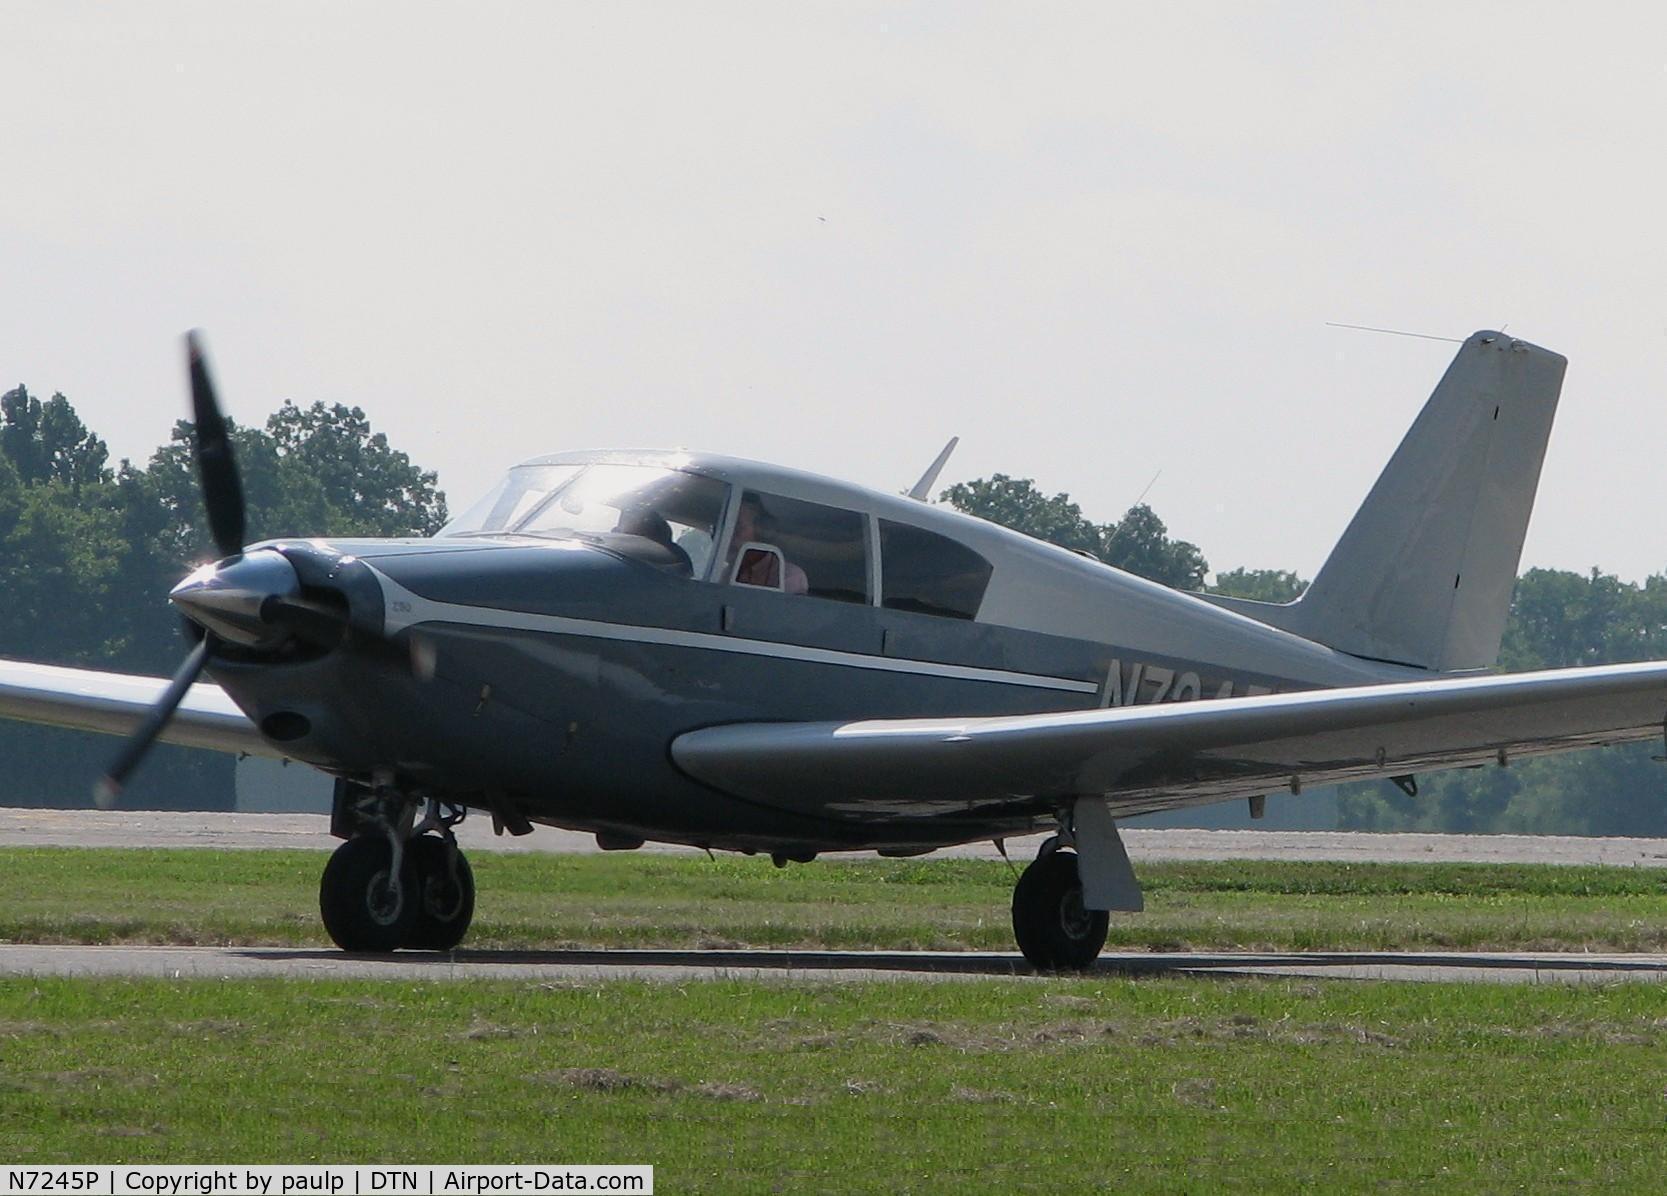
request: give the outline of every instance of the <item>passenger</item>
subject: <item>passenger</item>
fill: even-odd
[[[777,556],[762,553],[758,559],[744,563],[735,575],[736,582],[747,585],[778,588],[789,594],[806,594],[809,588],[807,576],[799,566],[787,561],[784,554],[779,558],[785,573],[784,577],[777,577]],[[735,561],[743,546],[748,543],[760,543],[779,548],[769,538],[773,533],[773,522],[756,495],[745,494],[741,502],[728,556],[731,562]]]

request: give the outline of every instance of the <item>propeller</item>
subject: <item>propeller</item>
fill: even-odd
[[[107,810],[113,808],[127,779],[148,752],[191,686],[202,672],[212,648],[213,636],[208,633],[191,651],[175,673],[164,693],[123,747],[94,788],[93,795],[98,808]]]
[[[170,600],[204,629],[204,635],[181,664],[164,691],[94,788],[94,800],[101,810],[112,808],[125,783],[159,737],[210,658],[223,643],[254,650],[274,649],[292,638],[329,651],[350,643],[358,653],[405,670],[423,682],[434,677],[435,655],[432,643],[414,634],[404,647],[378,633],[352,627],[345,610],[303,595],[292,565],[275,549],[258,549],[245,554],[246,514],[244,496],[233,448],[197,332],[185,335],[194,419],[194,451],[211,537],[222,560],[196,571],[170,593]]]
[[[245,507],[242,488],[229,435],[204,358],[198,333],[194,330],[186,334],[186,339],[195,426],[196,459],[213,541],[222,557],[234,556],[242,552],[245,529]]]
[[[194,330],[185,335],[195,428],[195,455],[212,538],[222,557],[236,556],[242,553],[245,524],[244,498],[230,438],[207,367],[198,333]],[[94,788],[94,802],[102,809],[111,809],[128,777],[147,754],[192,685],[200,675],[218,640],[208,631],[179,666],[170,683],[139,727],[134,731]]]

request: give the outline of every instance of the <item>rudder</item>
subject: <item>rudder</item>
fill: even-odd
[[[1495,664],[1566,364],[1563,356],[1498,332],[1484,331],[1468,337],[1310,587],[1297,601],[1281,606],[1226,601],[1222,605],[1352,655],[1440,671],[1480,669]]]

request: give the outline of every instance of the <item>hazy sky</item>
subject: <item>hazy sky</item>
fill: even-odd
[[[944,481],[1008,471],[1072,493],[1092,518],[1114,519],[1162,469],[1148,501],[1215,564],[1316,569],[1450,358],[1454,345],[1325,328],[1336,320],[1453,336],[1500,325],[1572,358],[1524,564],[1604,568],[1635,578],[1667,568],[1667,190],[1667,14],[1646,5],[1055,4],[92,4],[2,2],[0,25],[0,385],[66,393],[118,456],[147,456],[185,409],[179,332],[204,326],[231,414],[258,421],[284,399],[352,402],[440,479],[457,510],[518,458],[569,447],[682,445],[774,460],[896,491],[909,485],[952,433],[963,439]]]

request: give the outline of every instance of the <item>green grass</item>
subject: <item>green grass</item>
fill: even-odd
[[[1659,1189],[1663,1154],[1667,992],[1650,984],[1606,988],[1100,980],[813,986],[732,983],[535,986],[488,983],[209,982],[14,980],[0,982],[0,1158],[21,1161],[404,1161],[651,1162],[662,1191],[1034,1190],[1403,1189],[1482,1191],[1559,1188]]]
[[[760,859],[477,853],[474,860],[480,895],[468,946],[493,948],[630,947],[795,947],[905,949],[1012,949],[1008,910],[1014,874],[1000,862],[961,860],[821,862],[779,870]],[[1574,949],[1651,952],[1667,949],[1667,869],[1480,865],[1387,865],[1233,862],[1148,864],[1139,870],[1149,899],[1147,913],[1114,916],[1109,946],[1158,949]],[[325,943],[315,907],[322,853],[43,849],[0,850],[7,899],[0,911],[0,941],[47,942],[304,945]]]

